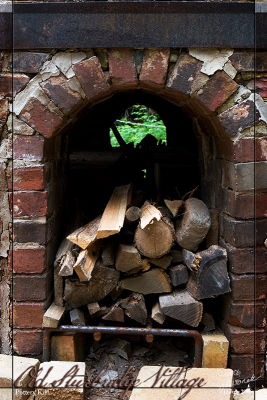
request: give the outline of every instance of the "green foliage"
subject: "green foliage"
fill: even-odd
[[[142,105],[134,105],[126,110],[125,114],[121,118],[115,122],[116,126],[122,137],[126,143],[133,143],[135,148],[139,144],[146,135],[149,134],[153,135],[157,140],[159,145],[161,143],[166,143],[166,128],[162,120],[161,121],[159,115],[150,109]],[[120,147],[114,135],[112,130],[110,128],[110,141],[112,147]]]

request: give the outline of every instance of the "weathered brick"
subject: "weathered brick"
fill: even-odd
[[[110,93],[110,89],[105,77],[98,59],[94,56],[89,59],[85,60],[74,65],[73,69],[87,97],[91,101],[103,97],[104,97]]]
[[[179,55],[179,57],[168,79],[167,87],[185,94],[191,94],[192,90],[193,83],[196,78],[199,74],[203,63],[190,56],[186,54]]]
[[[22,110],[20,114],[21,119],[22,119],[44,136],[44,137],[49,138],[52,136],[63,123],[63,118],[59,115],[51,111],[45,106],[36,98],[31,98]]]
[[[27,221],[16,221],[13,223],[14,235],[14,240],[19,243],[26,243],[31,242],[41,244],[45,244],[46,242],[46,224],[42,223]]]
[[[42,328],[42,323],[43,317],[45,310],[45,303],[15,303],[13,306],[13,324],[14,328]]]
[[[4,162],[0,162],[0,191],[6,191],[7,189],[7,185],[6,168],[6,164]],[[1,233],[1,228],[0,231]]]
[[[61,76],[55,76],[57,77],[52,77],[41,84],[44,91],[52,100],[57,106],[60,109],[65,113],[68,114],[80,105],[82,101],[81,95],[77,91],[73,91],[70,86],[68,81],[65,77]]]
[[[20,249],[15,248],[13,251],[13,272],[19,274],[40,274],[44,272],[46,268],[45,257],[45,248],[41,247],[42,248],[18,248]]]
[[[266,324],[266,320],[265,316],[266,310],[266,306],[264,301],[256,302],[251,301],[247,302],[241,301],[243,302],[233,303],[232,295],[227,295],[229,296],[224,296],[223,303],[223,319],[228,323],[235,326],[239,326],[245,328],[254,328],[256,322],[256,327],[263,328]]]
[[[38,161],[42,160],[44,151],[44,139],[43,137],[38,135],[28,137],[24,136],[15,136],[13,141],[13,145],[14,159],[18,159],[34,161]]]
[[[8,115],[9,109],[9,103],[7,99],[1,99],[0,102],[0,126],[1,124],[1,123],[5,123],[6,120]]]
[[[231,354],[230,352],[229,361],[229,367],[235,371],[236,371],[235,376],[235,384],[236,386],[240,384],[240,380],[245,379],[251,379],[252,375],[259,379],[259,377],[263,378],[264,374],[264,355],[255,355]],[[245,383],[245,387],[247,387],[247,383]]]
[[[36,191],[34,192],[14,192],[13,197],[13,213],[14,217],[19,217],[32,216],[36,217],[45,216],[47,213],[47,191],[40,192]]]
[[[264,329],[246,329],[239,327],[233,326],[228,324],[224,326],[224,331],[226,336],[230,342],[230,349],[233,353],[240,354],[262,354],[265,352],[265,348]],[[253,337],[255,332],[255,338]]]
[[[13,299],[20,302],[31,301],[43,301],[47,299],[48,292],[48,288],[50,276],[46,274],[40,276],[22,275],[14,275],[13,282]]]
[[[21,90],[26,86],[29,81],[29,77],[27,75],[21,74],[17,74],[8,73],[4,74],[0,74],[0,96],[5,96],[10,97],[15,96],[17,92]],[[13,83],[13,92],[12,89],[12,81]]]
[[[36,167],[14,168],[13,173],[13,190],[43,190],[44,188],[44,167],[42,166],[36,166]],[[12,183],[10,178],[8,182],[9,184],[9,189],[11,189],[11,185]]]
[[[267,213],[267,193],[258,193],[257,192],[255,196],[254,193],[248,194],[241,194],[230,190],[224,189],[222,197],[223,203],[222,201],[224,211],[232,217],[244,219],[259,218],[265,217]]]
[[[227,160],[237,162],[235,163],[240,163],[258,161],[267,161],[267,138],[265,137],[254,138],[250,137],[241,137],[240,139],[233,142],[232,141],[228,142],[229,146],[226,147],[226,152],[224,152],[224,156]]]
[[[258,122],[260,117],[259,113],[257,109],[255,111],[255,104],[250,100],[241,103],[230,108],[219,115],[219,119],[226,132],[229,136],[234,136],[245,129],[255,125],[254,123]]]
[[[227,243],[231,244],[235,247],[251,247],[255,245],[262,245],[266,237],[266,232],[267,220],[256,220],[256,237],[254,241],[254,234],[255,222],[250,220],[251,221],[242,221],[236,220],[228,216],[224,215],[220,219],[221,235]]]
[[[265,247],[257,247],[254,251],[254,248],[249,248],[239,249],[234,247],[227,243],[221,242],[220,245],[226,248],[228,256],[230,271],[236,274],[242,274],[255,273],[253,272],[259,273],[263,273],[267,272],[267,253]],[[256,260],[256,265],[254,264]]]
[[[260,79],[256,79],[255,82],[256,93],[257,93],[263,98],[267,98],[267,79],[265,78],[258,78]]]
[[[245,71],[249,72],[250,71],[254,71],[254,64],[255,52],[250,52],[246,50],[242,52],[235,51],[231,57],[230,55],[230,59],[233,65],[238,72]]]
[[[18,52],[14,52],[13,55],[13,72],[21,72],[33,74],[38,72],[43,63],[45,62],[49,55],[48,53],[29,52],[25,51],[20,51]]]
[[[260,190],[267,188],[267,162],[265,161],[241,163],[234,164],[234,163],[228,161],[224,161],[223,170],[223,175],[222,186],[225,188],[230,188],[237,192],[250,191],[255,189]]]
[[[243,275],[245,274],[240,275],[236,275],[230,274],[232,292],[232,296],[235,301],[249,300],[253,301],[255,299],[263,300],[266,296],[267,290],[267,275]]]
[[[144,54],[142,66],[139,78],[141,86],[145,85],[159,85],[163,86],[167,77],[168,65],[170,54],[170,49],[166,48],[149,48],[144,50]]]
[[[20,355],[38,355],[42,353],[42,335],[43,337],[42,331],[38,330],[14,330],[13,335],[13,348],[16,353]]]
[[[219,71],[214,74],[201,90],[198,92],[197,97],[209,110],[214,111],[228,99],[238,88],[238,84],[234,81],[223,71]]]
[[[134,58],[134,50],[127,48],[119,48],[117,49],[111,49],[108,51],[109,69],[109,73],[111,78],[112,86],[115,87],[118,85],[124,88],[129,88],[137,86],[137,77]]]

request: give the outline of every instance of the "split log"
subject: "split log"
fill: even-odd
[[[204,314],[203,312],[203,316],[201,322],[201,324],[205,327],[202,330],[203,333],[206,332],[214,331],[216,327],[215,324],[215,322],[213,316],[209,313],[205,312]]]
[[[54,303],[52,303],[48,309],[46,311],[43,317],[43,322],[42,327],[45,328],[57,328],[64,314],[65,310],[65,308],[60,306],[58,306]]]
[[[183,284],[187,283],[189,276],[187,267],[182,264],[178,264],[180,265],[172,266],[169,270],[169,272],[171,280],[172,285],[176,287]]]
[[[186,324],[194,327],[198,326],[201,320],[203,311],[203,304],[195,299],[185,290],[181,291],[176,291],[171,294],[159,296],[159,301],[160,307],[162,311],[165,315],[178,320]]]
[[[94,268],[99,255],[100,247],[100,243],[94,243],[86,250],[82,250],[80,253],[74,266],[74,269],[78,276],[81,282],[85,282],[90,280],[92,275],[92,272]]]
[[[83,249],[85,249],[90,245],[96,241],[99,224],[100,224],[101,216],[99,216],[93,220],[86,225],[80,228],[79,228],[69,235],[67,237],[68,240],[74,243]]]
[[[183,200],[173,200],[173,201],[165,199],[164,202],[167,207],[170,211],[173,217],[177,217],[178,214],[180,209],[183,205],[184,204]]]
[[[161,268],[166,269],[171,265],[172,260],[172,256],[169,254],[166,255],[160,258],[152,259],[148,259],[149,262],[156,266]]]
[[[92,276],[89,282],[86,284],[70,278],[66,278],[65,281],[64,299],[66,302],[66,309],[70,309],[75,308],[86,305],[90,303],[99,301],[103,299],[107,295],[116,287],[119,279],[119,272],[113,268],[105,267],[100,265],[96,265],[92,273]]]
[[[73,269],[75,262],[75,258],[71,251],[68,251],[66,254],[64,260],[63,258],[60,264],[60,268],[59,272],[58,272],[60,276],[69,276],[73,275]]]
[[[101,255],[102,265],[107,267],[109,266],[113,266],[115,262],[114,245],[111,241],[106,241],[104,244],[104,248]]]
[[[119,233],[124,223],[125,215],[127,206],[130,202],[132,188],[130,184],[128,185],[120,186],[115,188],[107,205],[102,216],[98,229],[97,238],[105,238],[112,235]]]
[[[136,321],[143,325],[146,325],[147,317],[147,311],[145,303],[145,300],[143,295],[138,293],[132,293],[127,299],[123,299],[121,302],[121,307],[125,310],[125,314],[131,319]]]
[[[74,309],[70,311],[70,316],[71,324],[74,325],[81,326],[85,326],[85,319],[83,311],[80,309]]]
[[[156,302],[152,308],[151,318],[155,321],[160,324],[163,324],[165,320],[165,316],[162,312],[160,308],[160,306],[158,302],[157,303]]]
[[[104,320],[112,321],[116,322],[120,322],[124,323],[124,312],[119,303],[115,303],[111,308],[102,318]]]
[[[134,292],[141,293],[145,295],[147,294],[158,293],[171,292],[171,285],[168,276],[162,269],[156,268],[148,271],[137,276],[123,279],[120,282],[120,286],[124,289],[130,290]]]
[[[151,204],[146,204],[142,207],[141,212],[140,223],[140,227],[141,229],[145,229],[147,226],[148,225],[156,221],[160,221],[162,217],[162,215],[160,211],[154,206]]]
[[[201,258],[202,257],[198,254],[195,254],[192,252],[185,249],[182,250],[183,260],[185,264],[190,270],[191,271],[195,271],[198,269]]]
[[[140,208],[135,206],[132,206],[128,208],[126,212],[126,221],[130,224],[136,222],[140,219],[141,215],[141,210]]]
[[[196,251],[199,245],[205,238],[210,228],[211,222],[209,211],[207,207],[201,200],[194,198],[190,198],[185,201],[185,210],[182,218],[178,219],[176,225],[176,238],[177,242],[181,247],[191,251]]]
[[[141,226],[142,216],[135,233],[135,243],[137,248],[141,254],[149,258],[160,258],[169,252],[173,244],[175,236],[174,228],[172,223],[167,217],[163,217],[158,221],[155,217],[152,223],[147,224],[143,230]]]
[[[74,245],[67,240],[65,238],[61,243],[56,255],[54,263],[54,301],[55,305],[60,306],[62,307],[64,304],[63,300],[63,296],[64,284],[63,279],[59,274],[59,273],[61,269],[61,263],[64,262],[65,258],[67,252],[72,250],[73,246]]]
[[[197,272],[192,272],[187,285],[187,289],[191,294],[195,298],[199,300],[202,299],[215,297],[225,293],[230,292],[230,281],[227,270],[227,253],[225,249],[215,245],[197,254],[202,257]]]
[[[92,316],[98,312],[99,310],[100,312],[100,306],[98,302],[93,302],[95,303],[91,303],[87,305],[88,311],[90,316]]]
[[[122,272],[127,272],[133,270],[138,270],[142,269],[142,260],[140,255],[137,249],[133,246],[122,244],[120,244],[117,251],[115,265],[117,270],[121,271]]]
[[[174,249],[173,248],[170,252],[170,254],[172,257],[172,262],[178,264],[176,263],[180,263],[183,262],[183,258],[182,251]]]

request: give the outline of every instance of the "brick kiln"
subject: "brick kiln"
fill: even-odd
[[[131,269],[136,275],[122,278],[120,287],[135,292],[132,298],[125,296],[123,305],[115,295],[113,304],[107,304],[104,320],[112,320],[111,313],[117,312],[117,322],[136,325],[146,323],[147,310],[130,322],[129,304],[143,302],[145,294],[170,292],[181,283],[185,285],[190,272],[187,296],[194,306],[194,315],[189,321],[187,313],[178,320],[189,326],[198,326],[202,317],[202,299],[217,296],[211,305],[217,320],[230,342],[229,367],[240,370],[243,379],[254,374],[254,350],[256,350],[256,375],[264,377],[267,270],[265,241],[266,237],[266,150],[267,118],[264,89],[267,67],[266,53],[259,52],[256,62],[257,73],[256,92],[253,84],[254,54],[249,50],[185,48],[169,47],[137,48],[132,45],[125,48],[104,48],[43,51],[15,51],[13,58],[13,104],[12,108],[11,59],[8,52],[1,53],[0,102],[2,134],[1,139],[1,194],[4,206],[1,211],[1,255],[3,287],[0,302],[8,304],[10,275],[6,261],[10,254],[9,233],[10,224],[9,201],[13,204],[13,341],[15,354],[24,355],[40,355],[42,351],[42,325],[44,313],[55,299],[53,280],[55,263],[55,284],[62,285],[62,275],[72,274],[74,266],[75,284],[80,287],[79,279],[90,281],[92,271],[100,257],[109,259],[108,247],[96,248],[88,260],[87,246],[95,241],[92,237],[99,229],[99,219],[82,246],[78,239],[84,228],[73,234],[63,253],[57,253],[60,244],[65,237],[102,214],[115,187],[123,187],[125,207],[122,222],[128,206],[139,207],[134,229],[137,248],[132,246],[133,240],[117,243],[113,274],[125,273],[124,266],[131,260]],[[133,148],[111,149],[108,131],[118,117],[132,104],[143,104],[156,110],[166,125],[168,146],[162,150],[146,142],[138,154]],[[171,231],[171,241],[167,251],[154,255],[142,247],[145,239],[139,236],[149,223],[161,221],[167,208],[174,223],[185,213],[194,197],[201,200],[209,219],[196,246],[187,246]],[[205,256],[210,260],[213,256],[224,265],[217,270],[222,284],[213,292],[214,286],[202,286],[196,271],[204,270]],[[143,200],[151,200],[144,207],[143,202],[127,202],[130,186],[122,186],[135,181],[144,164],[150,173]],[[153,316],[162,319],[162,309],[167,316],[172,316],[166,294],[158,303],[153,301]],[[8,351],[8,308],[3,307],[1,331],[3,351]],[[142,276],[157,273],[149,279],[164,286],[163,290],[140,289],[140,268]],[[197,194],[179,199],[174,192],[175,185],[180,185],[182,195],[198,186]],[[155,169],[160,177],[159,193],[155,192],[152,179]],[[66,307],[71,309],[86,305],[78,303]],[[73,283],[65,276],[65,289]],[[103,300],[89,297],[88,304]],[[76,309],[72,318],[81,316]],[[172,262],[175,252],[180,259]],[[179,205],[168,200],[182,200]],[[71,241],[79,246],[72,250]],[[166,262],[162,268],[158,260]],[[66,305],[60,298],[58,305]],[[79,247],[86,252],[76,252]]]

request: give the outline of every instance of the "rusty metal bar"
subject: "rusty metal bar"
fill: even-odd
[[[44,328],[43,345],[43,361],[49,361],[50,357],[50,341],[52,333],[60,332],[63,333],[90,333],[94,334],[96,333],[118,335],[133,335],[148,336],[146,335],[162,336],[181,337],[190,338],[194,339],[195,344],[194,367],[202,367],[203,340],[201,334],[195,330],[167,329],[150,328],[128,327],[84,326],[80,326],[64,325],[57,328]]]

